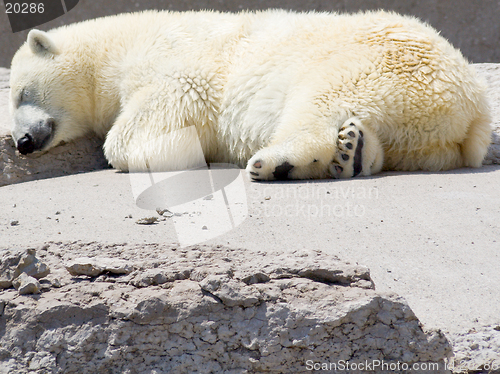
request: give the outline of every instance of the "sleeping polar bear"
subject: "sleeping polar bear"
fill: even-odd
[[[11,108],[14,120],[12,135],[21,154],[44,150],[92,131],[105,138],[104,153],[111,165],[117,169],[139,171],[183,170],[197,166],[196,147],[201,145],[206,162],[227,162],[245,166],[251,178],[257,180],[322,178],[346,178],[377,173],[381,170],[443,170],[467,166],[480,167],[487,151],[491,135],[490,120],[484,85],[464,57],[433,29],[415,19],[381,11],[346,15],[322,13],[296,13],[275,10],[234,14],[211,12],[192,12],[180,13],[151,11],[107,17],[63,27],[47,32],[32,30],[13,60],[11,74]]]

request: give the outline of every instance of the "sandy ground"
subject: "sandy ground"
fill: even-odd
[[[369,267],[378,291],[394,291],[407,299],[414,312],[427,327],[437,327],[449,332],[458,332],[484,325],[500,324],[499,272],[500,256],[500,197],[498,193],[500,166],[488,166],[478,170],[460,170],[443,173],[384,173],[374,177],[332,182],[254,183],[244,180],[244,191],[248,199],[248,215],[238,227],[206,242],[245,249],[291,250],[296,249],[322,250]],[[95,172],[1,187],[0,247],[18,246],[27,247],[36,246],[47,241],[61,242],[70,241],[117,243],[177,243],[176,226],[172,218],[152,225],[138,225],[136,219],[157,215],[154,211],[140,209],[135,204],[129,175],[111,170]],[[191,224],[193,230],[211,231],[212,216]],[[20,222],[11,227],[12,220]]]

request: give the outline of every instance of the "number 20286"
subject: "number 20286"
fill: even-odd
[[[6,11],[6,13],[11,14],[11,13],[20,14],[32,14],[39,13],[39,14],[44,12],[44,4],[42,3],[9,3],[5,3]]]

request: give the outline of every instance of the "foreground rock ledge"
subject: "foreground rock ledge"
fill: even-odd
[[[52,243],[37,250],[37,254],[52,270],[42,282],[42,294],[22,297],[13,289],[3,290],[0,299],[0,367],[7,373],[249,373],[261,372],[292,373],[306,372],[306,362],[324,362],[378,360],[409,363],[426,362],[442,363],[451,352],[449,343],[440,332],[423,330],[417,318],[403,299],[375,291],[367,268],[346,262],[317,251],[254,253],[241,249],[199,246],[183,249],[161,245],[138,246],[73,243]],[[93,277],[75,274],[75,262],[88,263],[88,258],[103,259],[108,262],[100,274]],[[105,272],[113,258],[118,258],[115,270],[124,267],[123,259],[127,260],[127,272]]]

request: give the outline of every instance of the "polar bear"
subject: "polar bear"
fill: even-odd
[[[184,13],[151,11],[100,18],[44,32],[33,29],[13,59],[11,73],[11,109],[14,120],[12,134],[20,154],[42,151],[91,131],[105,138],[104,153],[110,164],[119,170],[181,170],[197,166],[196,147],[200,145],[207,162],[226,162],[244,166],[253,180],[344,178],[373,175],[381,170],[440,170],[481,165],[491,139],[490,117],[484,85],[464,57],[432,28],[416,19],[382,11],[346,15],[325,13],[296,13],[280,10],[232,14],[205,11]],[[181,131],[190,127],[197,131]]]

